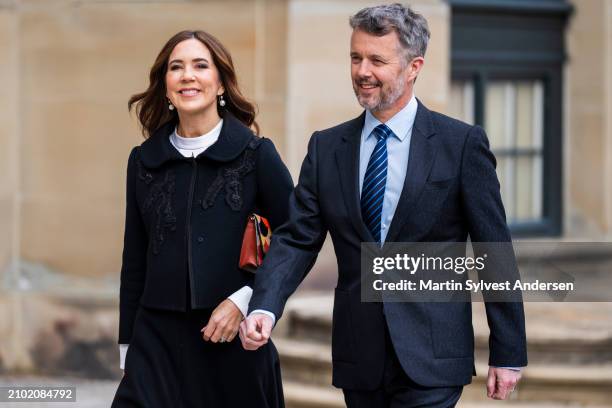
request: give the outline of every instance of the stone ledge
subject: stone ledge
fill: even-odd
[[[574,348],[585,348],[612,351],[612,303],[533,303],[525,303],[526,323],[529,346],[545,347],[549,349],[559,346],[564,347],[571,344]],[[333,294],[326,292],[307,293],[297,295],[288,301],[283,319],[298,319],[326,330],[331,334],[331,324],[333,304]],[[473,303],[473,321],[477,347],[488,345],[488,337],[489,333],[483,303]]]
[[[284,381],[283,387],[284,389],[285,402],[288,408],[338,408],[345,407],[342,391],[331,386],[320,386],[306,385],[302,383]]]

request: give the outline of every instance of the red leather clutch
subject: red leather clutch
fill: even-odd
[[[267,219],[257,214],[250,214],[244,233],[240,257],[239,267],[250,272],[255,273],[257,269],[263,262],[264,257],[269,248],[272,234],[269,223]]]

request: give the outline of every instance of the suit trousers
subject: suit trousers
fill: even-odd
[[[379,388],[372,390],[351,390],[343,389],[344,396],[347,408],[448,408],[455,407],[462,393],[463,386],[449,387],[428,387],[420,385],[411,380],[402,367],[398,359],[389,335],[388,329],[385,325],[386,339],[386,348],[383,381]]]

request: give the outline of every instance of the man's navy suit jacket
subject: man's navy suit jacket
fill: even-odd
[[[256,276],[250,310],[260,309],[269,310],[280,319],[286,301],[312,267],[328,231],[332,239],[338,263],[338,279],[334,300],[332,346],[334,386],[347,389],[373,389],[381,385],[385,358],[385,324],[399,360],[406,373],[413,381],[424,386],[455,386],[470,383],[474,370],[474,338],[470,303],[361,303],[360,278],[360,243],[374,240],[361,219],[358,177],[360,140],[365,114],[357,118],[312,135],[297,185],[290,199],[289,221],[275,231],[269,253]],[[510,242],[511,238],[507,225],[495,169],[496,163],[483,128],[469,125],[429,110],[419,102],[412,134],[407,172],[402,192],[385,242],[466,242],[469,234],[472,242]],[[487,303],[486,310],[490,331],[490,366],[521,367],[527,364],[523,303]]]

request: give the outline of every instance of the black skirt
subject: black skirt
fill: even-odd
[[[238,335],[230,343],[213,343],[204,341],[200,331],[207,323],[212,310],[194,310],[179,312],[146,308],[141,306],[134,326],[133,335],[126,357],[124,374],[111,407],[120,408],[126,407],[239,408],[284,408],[284,402],[278,353],[271,341],[256,351],[247,351],[243,349]]]

